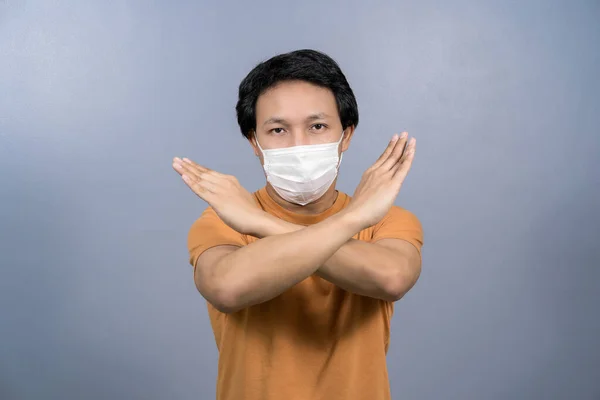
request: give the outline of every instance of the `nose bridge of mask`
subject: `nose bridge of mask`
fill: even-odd
[[[270,157],[285,156],[292,154],[305,154],[329,151],[335,146],[337,151],[340,144],[344,137],[345,131],[342,132],[340,137],[337,142],[306,145],[293,146],[289,147],[272,149],[263,149],[259,143],[257,134],[255,131],[254,134],[255,140],[258,147],[265,156],[269,155]]]

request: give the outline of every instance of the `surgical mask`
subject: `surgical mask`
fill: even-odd
[[[257,145],[263,154],[264,162],[263,167],[268,181],[277,193],[286,201],[303,206],[317,200],[324,195],[336,178],[341,160],[338,152],[339,146],[344,136],[344,131],[337,142],[322,144],[297,146],[285,148],[263,150],[255,133]]]

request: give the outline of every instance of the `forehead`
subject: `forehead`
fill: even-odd
[[[334,95],[331,90],[310,83],[299,81],[293,81],[291,82],[283,82],[268,90],[259,97],[256,104],[256,117],[258,123],[274,116],[290,120],[302,119],[311,114],[323,113],[331,115],[337,115],[337,106]]]

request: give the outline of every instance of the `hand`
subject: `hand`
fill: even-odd
[[[234,176],[222,174],[197,164],[187,158],[181,159],[176,157],[173,161],[173,168],[181,175],[183,180],[194,193],[208,203],[225,223],[239,233],[253,235],[265,213],[258,205],[255,199],[247,190],[243,188]]]
[[[380,158],[364,173],[360,182],[346,211],[352,213],[358,218],[360,225],[365,229],[378,223],[386,214],[392,206],[409,171],[414,157],[416,141],[413,137],[407,144],[408,135],[405,131],[401,136],[395,135]]]

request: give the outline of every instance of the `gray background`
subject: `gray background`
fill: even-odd
[[[234,111],[238,83],[257,62],[279,53],[305,47],[325,51],[340,63],[357,95],[362,121],[343,163],[339,187],[351,194],[362,173],[383,149],[392,133],[407,130],[419,139],[416,161],[397,203],[419,215],[426,233],[423,275],[414,290],[397,305],[388,360],[394,399],[600,399],[600,211],[600,109],[600,5],[598,1],[456,2],[272,2],[46,1],[3,1],[0,5],[0,399],[213,399],[218,355],[203,300],[194,287],[186,249],[187,231],[206,205],[187,190],[170,165],[173,156],[187,156],[223,172],[235,174],[250,191],[263,186],[264,177],[255,156],[238,131]]]

